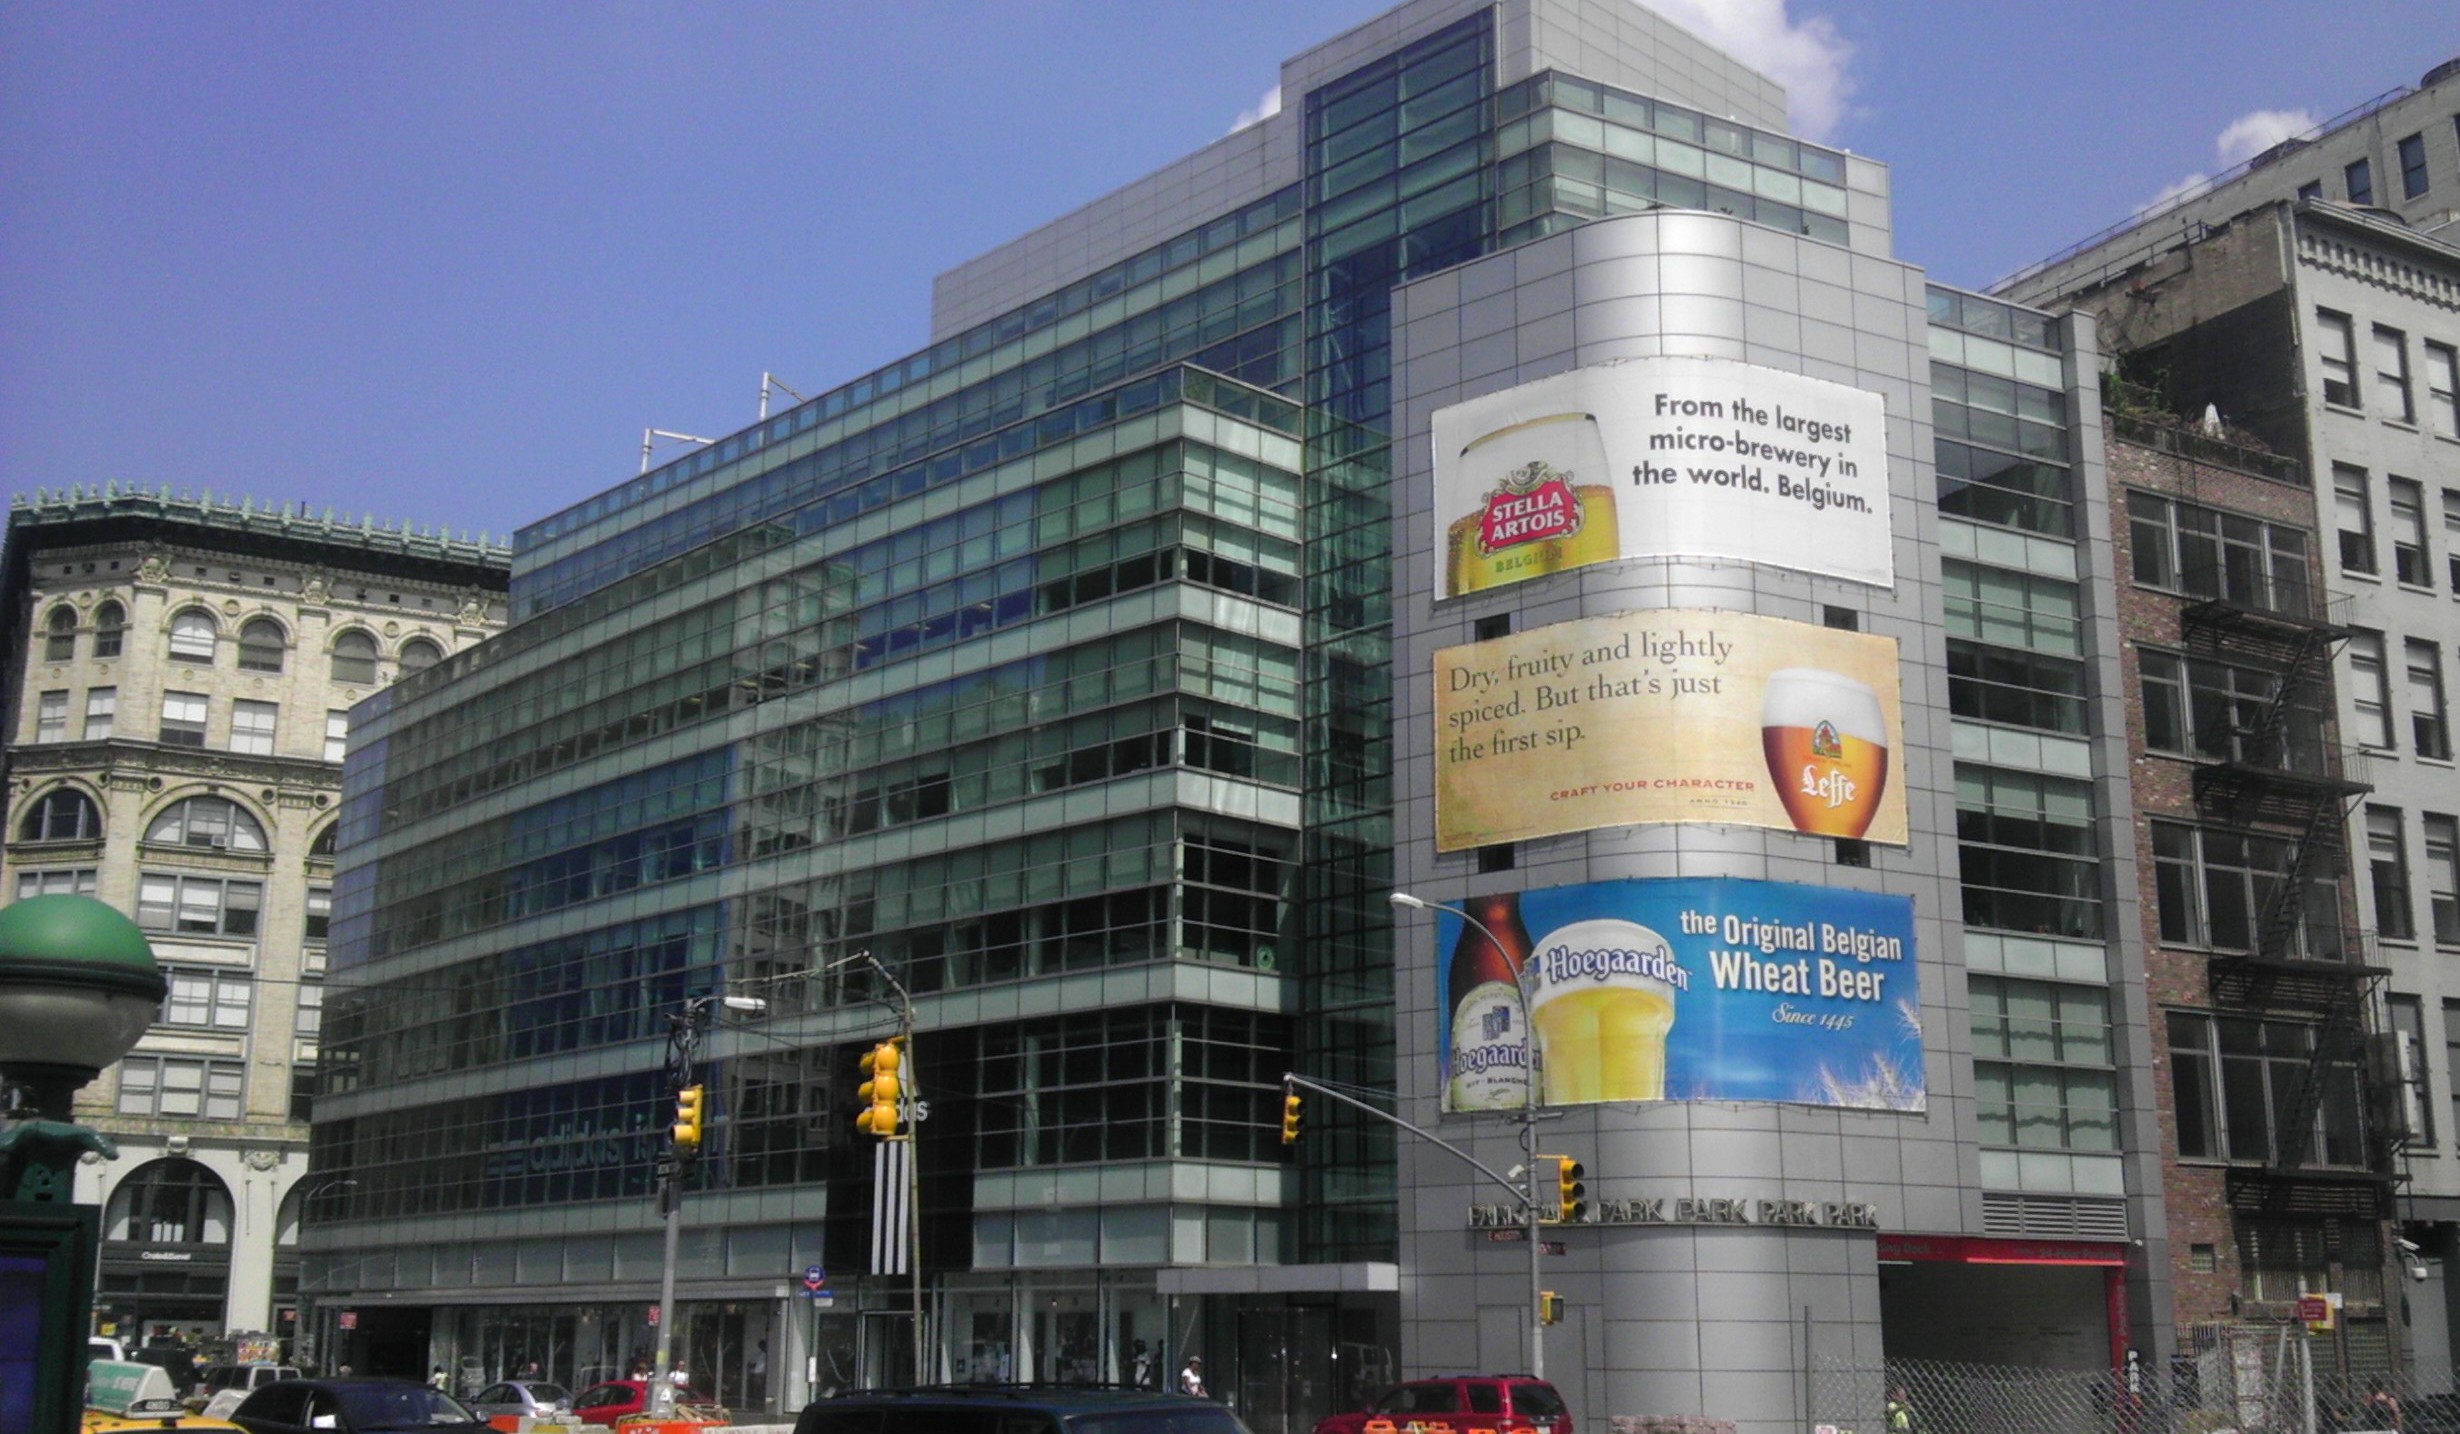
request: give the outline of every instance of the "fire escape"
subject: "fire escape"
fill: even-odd
[[[2235,701],[2197,739],[2201,752],[2224,755],[2195,770],[2195,802],[2205,823],[2288,843],[2288,858],[2260,913],[2251,951],[2214,954],[2209,983],[2216,1006],[2232,1014],[2309,1026],[2315,1033],[2302,1078],[2275,1119],[2274,1159],[2267,1165],[2233,1167],[2229,1193],[2233,1209],[2267,1215],[2376,1217],[2387,1210],[2403,1131],[2371,1118],[2364,1168],[2312,1164],[2318,1124],[2335,1081],[2366,1091],[2367,1014],[2388,968],[2372,966],[2342,902],[2350,870],[2348,822],[2354,803],[2371,789],[2327,738],[2333,650],[2348,637],[2304,590],[2268,594],[2265,579],[2239,571],[2199,585],[2213,594],[2183,608],[2180,627],[2190,656],[2276,677],[2267,698]]]

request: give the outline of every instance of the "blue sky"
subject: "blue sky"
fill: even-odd
[[[1383,9],[1387,0],[1241,0],[1213,6],[1074,0],[582,5],[493,0],[176,4],[15,0],[0,9],[0,469],[9,492],[111,481],[222,493],[498,535],[630,476],[645,426],[717,435],[751,422],[764,370],[811,394],[923,345],[932,275],[1213,139],[1265,101],[1281,59]],[[2447,0],[1951,4],[1936,0],[1665,0],[1661,8],[1790,82],[1799,130],[1887,161],[1895,174],[1899,254],[1948,282],[1979,286],[2310,120],[2333,116],[2460,54],[2460,12]]]

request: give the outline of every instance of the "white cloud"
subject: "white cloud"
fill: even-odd
[[[2319,124],[2318,119],[2305,109],[2291,110],[2256,110],[2240,116],[2225,126],[2215,138],[2215,155],[2222,169],[2233,168],[2283,141],[2311,131]],[[2175,200],[2210,182],[2212,176],[2199,170],[2169,184],[2135,211],[2138,217],[2157,212]]]
[[[2240,116],[2222,130],[2216,140],[2216,153],[2223,167],[2235,166],[2282,141],[2305,133],[2317,127],[2319,120],[2307,110],[2259,110]]]
[[[1280,112],[1282,105],[1281,87],[1277,84],[1261,96],[1255,106],[1238,114],[1228,133],[1236,133],[1251,127]]]
[[[1856,85],[1848,70],[1855,51],[1830,21],[1812,16],[1797,20],[1787,15],[1788,0],[1641,0],[1642,4],[1787,87],[1791,127],[1807,139],[1830,140],[1845,115]]]

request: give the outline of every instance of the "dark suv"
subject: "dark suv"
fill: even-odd
[[[1367,1410],[1332,1415],[1316,1423],[1314,1434],[1363,1434],[1369,1421],[1388,1421],[1398,1429],[1416,1421],[1442,1420],[1459,1434],[1475,1429],[1511,1430],[1528,1427],[1542,1434],[1575,1434],[1574,1422],[1562,1398],[1550,1383],[1524,1375],[1448,1375],[1405,1382],[1380,1397]]]
[[[793,1434],[1249,1434],[1235,1416],[1221,1405],[1203,1398],[1123,1389],[1074,1386],[962,1385],[860,1393],[813,1401],[802,1410]]]

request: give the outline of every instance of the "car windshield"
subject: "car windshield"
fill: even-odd
[[[405,1385],[347,1387],[337,1392],[351,1428],[362,1430],[394,1430],[476,1423],[478,1417],[452,1397],[429,1388]]]
[[[532,1400],[541,1403],[550,1403],[568,1398],[568,1390],[556,1384],[532,1382],[526,1386]]]
[[[1081,1414],[1067,1418],[1065,1422],[1072,1434],[1247,1434],[1236,1418],[1226,1409],[1173,1408]]]

